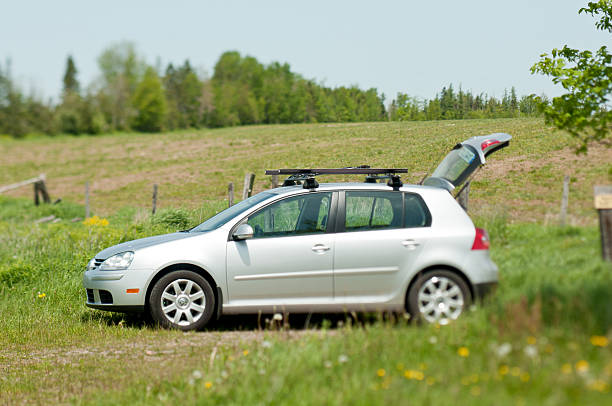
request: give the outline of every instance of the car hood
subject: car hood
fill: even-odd
[[[94,257],[97,259],[104,260],[116,254],[128,251],[134,251],[148,247],[169,242],[201,235],[201,233],[177,232],[174,233],[150,237],[129,241],[107,248],[100,252]]]

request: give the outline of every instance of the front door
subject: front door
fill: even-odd
[[[241,241],[227,241],[227,279],[230,303],[239,306],[257,305],[310,304],[328,302],[333,298],[333,270],[334,234],[326,232],[331,212],[333,194],[329,192],[308,192],[301,195],[285,198],[270,204],[249,216],[245,221],[254,229],[253,238]]]

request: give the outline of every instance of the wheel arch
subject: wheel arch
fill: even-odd
[[[408,296],[410,291],[412,287],[420,277],[428,272],[435,270],[443,270],[451,272],[455,274],[461,278],[465,282],[469,289],[473,300],[474,300],[474,287],[472,283],[465,273],[456,267],[444,264],[438,264],[436,265],[431,265],[421,270],[414,275],[410,281],[405,291],[404,302],[405,307],[407,308],[408,302]]]
[[[215,314],[219,315],[222,304],[221,291],[219,285],[208,271],[201,267],[190,263],[178,263],[167,266],[156,273],[149,283],[146,291],[145,300],[145,309],[149,309],[149,304],[150,294],[157,281],[166,275],[174,271],[185,270],[191,271],[196,273],[203,277],[210,285],[213,291],[215,302]]]

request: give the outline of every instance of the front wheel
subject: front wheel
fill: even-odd
[[[469,288],[465,281],[455,273],[445,270],[432,270],[421,275],[410,288],[407,299],[408,311],[413,318],[431,323],[437,323],[444,325],[458,318],[463,311],[470,306],[472,300],[472,296]]]
[[[209,283],[200,275],[191,271],[174,271],[164,276],[156,282],[150,294],[149,305],[152,318],[160,325],[167,328],[176,328],[184,331],[201,329],[208,323],[214,312],[215,300],[213,291]]]

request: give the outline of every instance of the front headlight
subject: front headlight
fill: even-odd
[[[90,271],[94,269],[95,267],[95,259],[91,259],[88,264],[86,268],[87,271]]]
[[[99,270],[106,271],[123,270],[127,269],[130,265],[134,257],[134,253],[130,251],[118,254],[117,254],[107,259],[100,265]]]

